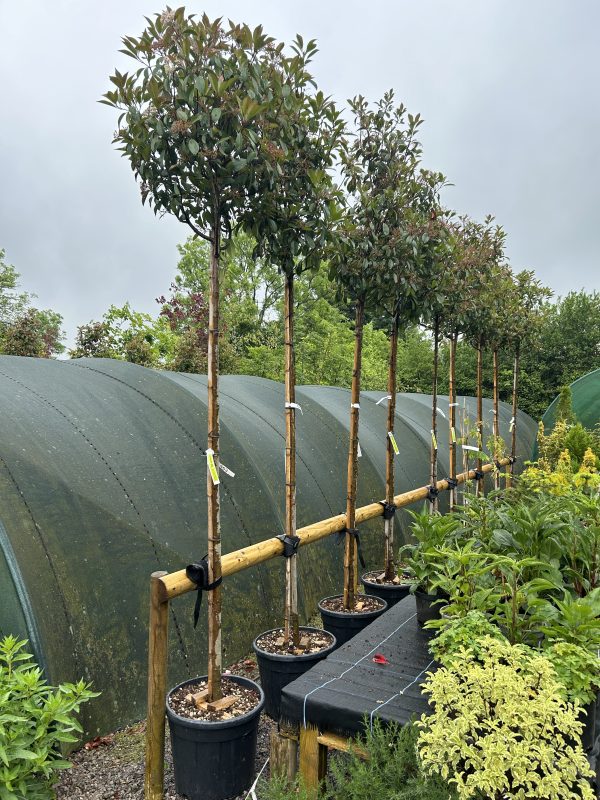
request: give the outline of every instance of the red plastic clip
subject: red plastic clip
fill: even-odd
[[[386,657],[383,654],[377,653],[373,656],[372,660],[374,663],[381,664],[388,664],[390,663]]]

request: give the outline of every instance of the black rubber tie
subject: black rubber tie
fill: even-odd
[[[517,459],[517,457],[515,456],[510,456],[509,459],[509,463],[512,464],[516,463]]]
[[[299,536],[287,536],[285,533],[276,537],[278,539],[283,543],[284,548],[282,554],[284,558],[289,558],[296,554],[301,541]]]
[[[202,595],[204,591],[210,591],[218,587],[222,582],[222,577],[211,583],[209,581],[209,567],[206,556],[199,561],[186,566],[186,575],[197,587],[197,595],[194,610],[194,629],[197,626],[202,599]]]
[[[439,494],[439,490],[436,485],[430,485],[427,487],[428,491],[427,499],[432,503],[435,501]]]
[[[345,539],[345,535],[348,534],[354,537],[356,542],[357,548],[358,559],[360,564],[362,568],[366,568],[361,546],[359,530],[355,528],[354,529],[346,528],[344,531],[338,532],[337,539],[338,544],[342,543]]]
[[[383,516],[384,520],[388,520],[393,519],[396,512],[397,508],[394,503],[389,503],[386,501],[380,501],[380,503],[383,507]]]
[[[485,473],[481,470],[476,470],[478,469],[474,470],[473,480],[477,480],[478,481],[484,479],[485,475]]]
[[[458,481],[455,479],[451,478],[447,478],[446,481],[448,485],[448,490],[453,490],[457,488],[458,486]]]
[[[495,461],[495,466],[498,471],[501,471],[504,465],[499,461]]]

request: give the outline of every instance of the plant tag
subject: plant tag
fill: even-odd
[[[223,464],[219,462],[219,469],[224,472],[224,473],[230,477],[235,477],[235,473]]]
[[[218,485],[220,482],[217,469],[215,464],[214,455],[214,451],[210,448],[206,449],[207,462],[209,471],[214,485]]]
[[[360,409],[360,404],[358,403],[351,403],[351,408],[356,409]]]
[[[514,416],[513,416],[510,421],[509,428],[511,434],[514,429],[516,421]]]
[[[361,458],[362,456],[362,451],[360,446],[360,442],[357,442],[357,458]]]
[[[457,440],[456,439],[456,434],[455,427],[453,426],[451,426],[451,439],[453,444],[456,444]]]
[[[435,433],[433,429],[431,429],[431,435],[433,447],[436,451],[438,449],[437,440]]]
[[[475,446],[471,445],[464,445],[463,443],[462,448],[464,450],[465,450],[477,452],[479,451],[479,448]]]
[[[395,455],[399,455],[399,449],[393,432],[389,430],[388,435],[388,436],[392,445],[393,450]]]
[[[299,410],[303,416],[303,412],[301,407],[298,403],[292,402],[286,402],[285,404],[285,408],[295,409]]]
[[[449,408],[454,407],[458,407],[459,405],[458,401],[453,403],[449,403]]]
[[[391,400],[392,398],[392,396],[390,394],[379,399],[376,403],[377,406],[386,400]]]

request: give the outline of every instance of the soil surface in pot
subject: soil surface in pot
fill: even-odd
[[[363,579],[379,585],[395,586],[408,585],[414,583],[415,579],[407,575],[395,575],[392,580],[386,580],[385,576],[385,572],[376,571],[372,571],[363,574]]]
[[[355,614],[366,613],[382,609],[382,603],[377,598],[358,594],[356,600],[354,609],[350,610],[344,608],[343,597],[328,598],[320,602],[321,607],[329,611],[346,613],[351,614]]]
[[[257,647],[268,653],[280,655],[305,655],[314,654],[330,647],[333,641],[333,637],[324,630],[314,631],[309,631],[300,628],[300,643],[298,648],[294,647],[292,643],[286,646],[283,634],[283,629],[278,629],[264,634],[256,640]]]
[[[180,688],[169,696],[169,703],[174,712],[182,717],[210,722],[220,722],[240,716],[250,711],[258,705],[260,698],[259,694],[254,690],[223,677],[222,682],[222,692],[224,700],[231,698],[233,702],[224,703],[222,708],[217,707],[221,701],[217,701],[214,708],[201,697],[193,697],[204,693],[207,687],[207,681],[199,681]]]

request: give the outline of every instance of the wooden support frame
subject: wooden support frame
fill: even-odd
[[[148,712],[146,732],[145,800],[164,800],[165,708],[167,688],[168,634],[168,602],[197,588],[187,577],[184,569],[172,573],[158,572],[152,573],[150,587],[150,605],[148,667]],[[277,538],[271,538],[225,555],[222,559],[222,576],[227,577],[283,554],[283,543]],[[297,529],[301,547],[346,529],[346,514],[340,515]],[[398,509],[428,498],[429,487],[425,486],[394,496],[394,503]],[[383,515],[383,505],[378,501],[356,509],[355,525]],[[316,757],[316,775],[322,768],[322,758],[326,759],[326,748],[334,746],[323,740],[315,743],[309,734],[305,734],[306,747],[313,749],[317,746],[317,756],[310,755],[311,766]],[[470,470],[457,475],[456,480],[460,484],[475,477],[475,470]],[[439,491],[448,490],[447,480],[440,480],[436,484]],[[494,469],[495,464],[487,464],[482,467],[482,472],[489,472]],[[499,463],[505,465],[510,464],[510,459],[506,458]],[[325,757],[322,752],[318,747],[325,748]]]

